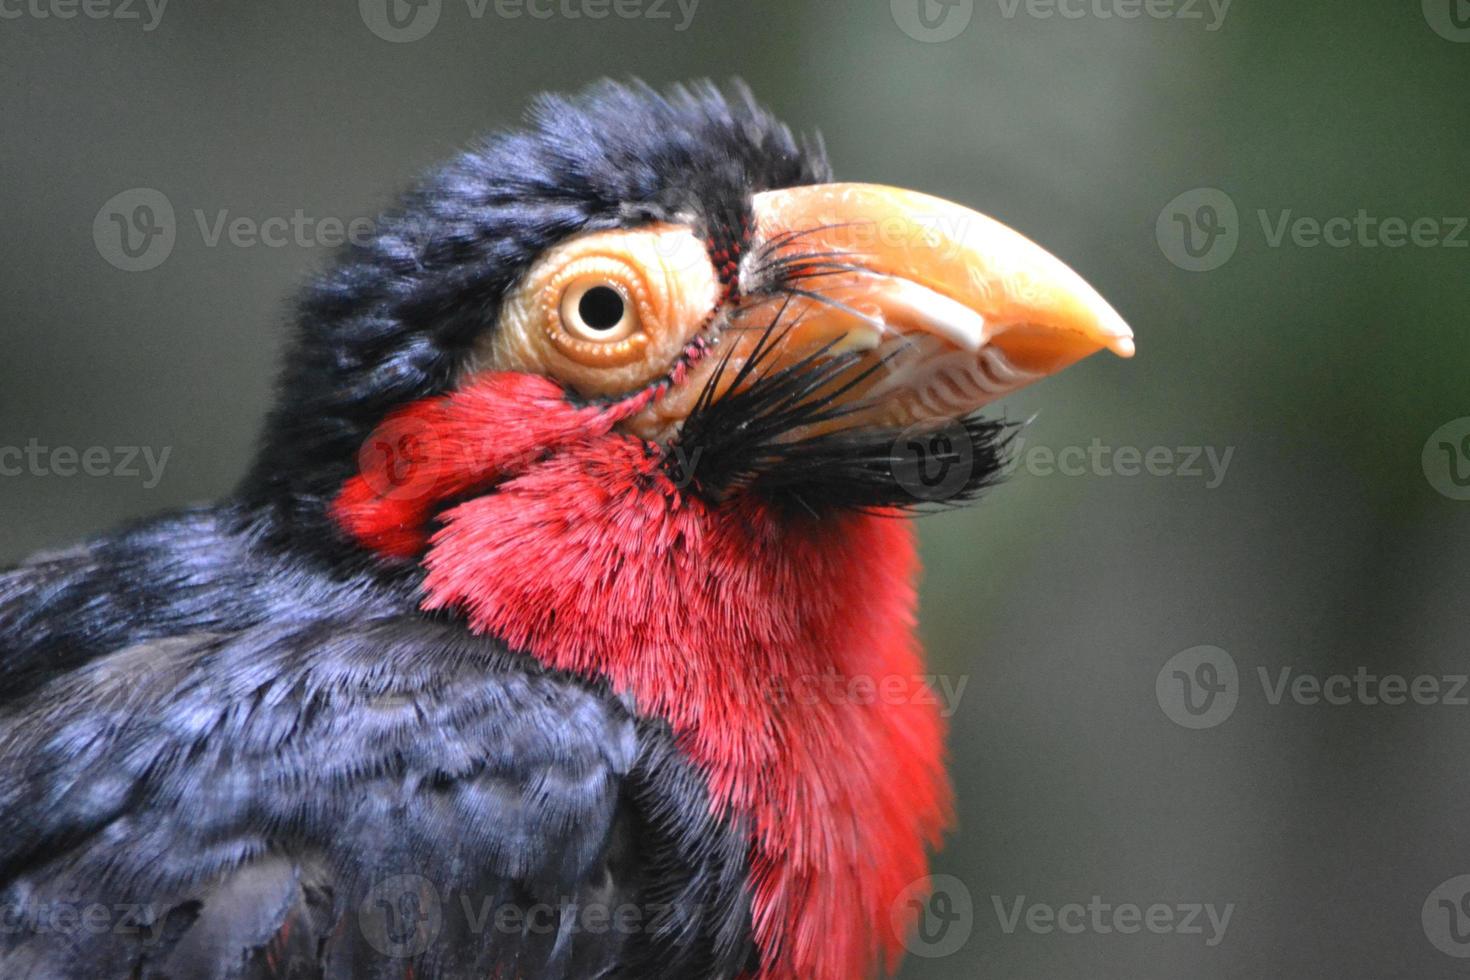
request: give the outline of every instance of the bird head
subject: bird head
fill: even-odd
[[[303,329],[289,357],[281,401],[246,493],[286,510],[287,525],[312,536],[324,521],[377,556],[402,561],[424,553],[442,511],[571,452],[587,464],[639,456],[638,472],[711,503],[754,497],[773,507],[818,514],[834,509],[908,507],[920,502],[898,456],[899,435],[943,428],[964,444],[965,478],[946,495],[964,501],[993,482],[1002,467],[1007,428],[976,414],[990,402],[1105,348],[1131,356],[1131,332],[1113,309],[1063,262],[997,221],[940,198],[878,185],[833,182],[821,145],[797,139],[739,88],[727,96],[709,85],[660,94],[643,86],[604,83],[576,98],[544,98],[535,105],[528,128],[487,141],[434,172],[308,293],[302,307]]]
[[[944,431],[931,445],[962,465],[947,499],[967,500],[998,478],[1010,429],[979,414],[990,402],[1103,349],[1132,354],[1131,332],[1110,306],[1062,262],[1008,227],[954,203],[889,187],[834,182],[820,145],[799,140],[738,89],[728,96],[708,86],[665,93],[609,82],[573,99],[543,98],[525,129],[489,140],[434,172],[306,295],[278,406],[243,498],[264,542],[278,537],[296,555],[312,551],[339,566],[408,579],[421,610],[460,614],[472,629],[554,668],[611,685],[644,715],[667,723],[704,779],[713,812],[748,829],[752,927],[766,979],[869,976],[879,958],[895,964],[914,917],[910,899],[950,812],[940,719],[930,706],[913,629],[914,544],[907,523],[886,517],[930,499],[916,490],[904,436]],[[789,699],[834,676],[882,681],[884,710],[854,697]]]

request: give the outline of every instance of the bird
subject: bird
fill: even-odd
[[[836,182],[821,138],[796,135],[737,81],[655,87],[630,79],[536,99],[519,126],[478,140],[416,181],[302,290],[273,404],[239,486],[223,500],[148,518],[0,572],[0,974],[8,978],[716,978],[850,980],[895,972],[922,908],[932,858],[955,819],[942,718],[927,685],[917,632],[914,515],[971,502],[1000,480],[1017,426],[983,411],[1000,398],[1104,349],[1130,357],[1134,337],[1119,313],[1062,261],[1006,225],[952,201],[885,185]]]

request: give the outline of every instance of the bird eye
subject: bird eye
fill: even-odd
[[[639,319],[635,308],[619,285],[602,277],[589,277],[572,282],[563,292],[560,311],[562,323],[567,332],[579,340],[603,343],[624,340],[639,329]]]
[[[553,248],[532,265],[501,306],[495,330],[485,332],[486,350],[473,362],[477,367],[542,374],[585,397],[618,396],[640,391],[678,366],[683,351],[720,306],[721,286],[704,242],[684,225],[651,225],[589,232]]]

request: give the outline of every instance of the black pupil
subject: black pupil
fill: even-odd
[[[586,291],[579,301],[578,312],[586,326],[594,330],[602,331],[612,329],[623,319],[624,305],[622,297],[615,289],[607,286],[594,286]]]

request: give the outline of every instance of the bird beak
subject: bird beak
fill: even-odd
[[[878,185],[835,183],[763,192],[753,198],[755,229],[740,270],[741,300],[721,341],[729,357],[722,384],[738,385],[741,372],[727,370],[757,357],[763,373],[813,358],[872,353],[873,368],[859,383],[844,385],[836,396],[845,402],[844,424],[899,425],[965,416],[1010,392],[1056,372],[1105,347],[1126,358],[1135,353],[1132,332],[1117,312],[1073,270],[1041,247],[994,219],[930,195]],[[761,329],[774,321],[780,328],[770,334]]]

